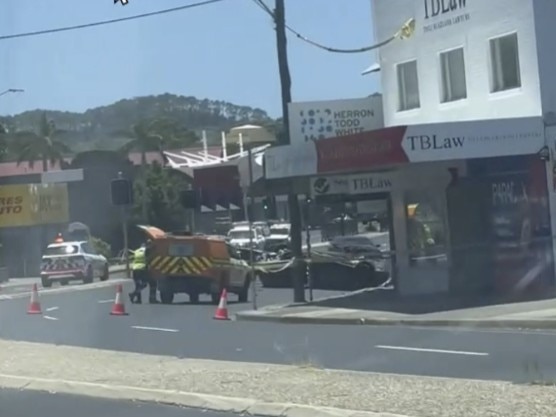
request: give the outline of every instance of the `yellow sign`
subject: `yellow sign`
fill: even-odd
[[[69,210],[67,184],[26,184],[24,185],[12,185],[0,186],[0,228],[37,225],[41,224],[64,223],[69,221]]]

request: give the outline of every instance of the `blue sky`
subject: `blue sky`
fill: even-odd
[[[250,0],[226,0],[220,3],[160,16],[88,29],[41,36],[0,41],[0,91],[10,88],[24,88],[25,93],[0,96],[0,114],[14,114],[37,108],[57,110],[80,111],[126,98],[167,92],[228,101],[237,104],[263,108],[274,118],[280,115],[280,92],[273,25],[269,17]],[[334,54],[320,50],[289,35],[289,60],[293,83],[292,88],[293,101],[362,97],[375,92],[378,87],[376,75],[360,76],[361,71],[376,61],[373,53],[353,54]],[[4,35],[115,18],[188,4],[197,0],[129,0],[128,6],[114,5],[112,0],[1,0],[0,35]],[[327,45],[342,48],[356,48],[374,43],[371,22],[370,0],[286,0],[287,23],[308,37]],[[275,0],[265,0],[272,7]]]

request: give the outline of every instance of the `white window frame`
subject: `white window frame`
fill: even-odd
[[[416,110],[421,107],[420,99],[419,78],[418,63],[417,59],[407,60],[408,61],[401,62],[395,65],[395,72],[397,88],[397,111],[400,112]],[[412,64],[415,63],[415,67],[417,82],[417,106],[409,106],[407,102],[407,90],[405,85],[401,85],[400,81],[402,81],[400,74],[401,67],[402,67],[408,64]]]
[[[440,100],[441,104],[446,104],[464,100],[468,98],[467,76],[466,69],[465,49],[463,45],[457,47],[442,51],[438,55],[439,59],[440,83]],[[463,58],[463,74],[465,87],[465,91],[463,97],[454,97],[454,94],[452,90],[452,83],[450,77],[450,73],[449,69],[450,63],[449,59],[444,61],[444,57],[456,51],[461,51]],[[446,61],[446,69],[445,67],[445,63]],[[444,70],[448,69],[448,71]]]
[[[490,94],[496,94],[519,89],[522,87],[521,64],[519,42],[519,37],[517,32],[504,33],[505,34],[490,38],[488,41],[488,51],[490,66]],[[516,50],[517,54],[516,59],[518,86],[504,86],[503,76],[504,71],[501,61],[500,50],[498,47],[496,53],[492,50],[496,42],[506,37],[515,37],[516,41]],[[496,58],[492,55],[497,54]]]

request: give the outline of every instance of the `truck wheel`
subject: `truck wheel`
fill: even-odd
[[[188,295],[190,296],[189,297],[190,303],[194,304],[198,304],[199,302],[199,294],[197,293],[192,293]]]
[[[89,284],[92,283],[94,279],[93,270],[91,266],[90,266],[87,268],[86,275],[83,280],[84,285],[85,284]]]
[[[248,276],[245,282],[243,287],[238,294],[238,300],[241,304],[242,303],[248,302],[249,294],[249,290],[251,283],[251,278],[252,277]]]
[[[161,291],[160,293],[160,297],[162,304],[172,304],[174,297],[174,293],[169,291]]]
[[[43,288],[50,288],[52,285],[52,281],[44,277],[41,277],[41,284]]]

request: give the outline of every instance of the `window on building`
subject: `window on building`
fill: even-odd
[[[417,67],[417,61],[412,61],[397,65],[398,92],[399,100],[398,110],[401,111],[415,109],[420,107],[419,91]]]
[[[491,65],[492,77],[492,85],[491,92],[497,92],[517,88],[521,86],[520,66],[519,60],[518,39],[517,34],[513,34],[490,40]]]
[[[461,48],[445,52],[440,54],[440,60],[442,80],[442,102],[449,102],[467,98],[466,77],[465,71],[464,52],[463,48]]]

